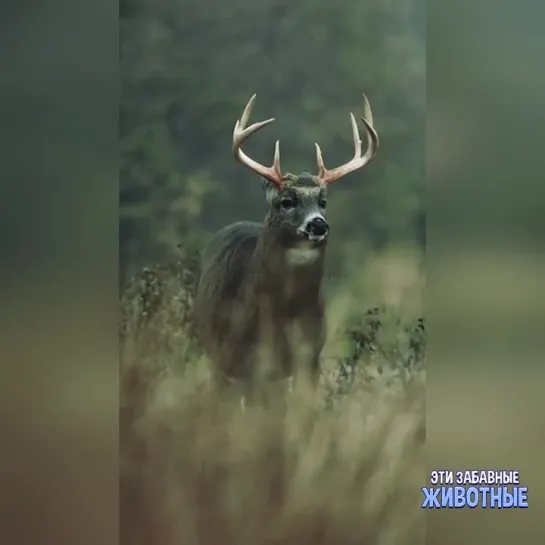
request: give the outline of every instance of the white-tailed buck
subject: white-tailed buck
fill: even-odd
[[[255,94],[247,104],[240,119],[236,123],[233,135],[233,152],[238,161],[265,179],[266,197],[270,207],[263,223],[240,222],[227,226],[215,234],[202,255],[200,280],[197,288],[194,311],[198,335],[203,348],[212,361],[219,378],[253,384],[257,378],[268,380],[287,378],[302,370],[315,380],[319,371],[319,360],[325,337],[324,309],[321,288],[325,252],[329,229],[326,217],[326,186],[367,165],[376,154],[379,144],[368,99],[364,96],[364,115],[361,119],[367,131],[368,148],[362,155],[362,144],[355,118],[350,113],[355,151],[354,156],[349,162],[332,170],[325,168],[320,147],[316,144],[318,175],[283,173],[280,166],[279,141],[276,142],[273,165],[269,168],[248,157],[241,149],[242,143],[254,133],[273,122],[274,118],[247,126],[255,100]]]

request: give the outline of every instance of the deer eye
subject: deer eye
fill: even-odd
[[[321,199],[319,202],[319,204],[320,208],[321,208],[325,209],[327,206],[327,201],[325,199]]]
[[[295,200],[291,198],[287,197],[285,197],[281,199],[280,204],[282,208],[288,210],[294,208],[295,204]]]

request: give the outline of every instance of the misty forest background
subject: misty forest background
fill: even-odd
[[[213,231],[238,219],[262,221],[267,209],[259,178],[234,160],[231,150],[232,129],[252,93],[258,93],[253,121],[274,117],[277,121],[246,143],[246,153],[265,164],[271,164],[275,139],[280,139],[283,170],[316,172],[314,142],[320,143],[327,166],[334,167],[350,159],[353,152],[349,113],[363,114],[362,91],[369,97],[382,147],[370,167],[352,174],[331,188],[328,208],[332,232],[328,253],[328,279],[343,277],[351,265],[361,266],[370,253],[400,244],[423,250],[425,242],[424,124],[425,118],[425,4],[423,0],[346,0],[342,3],[325,1],[251,0],[121,0],[120,9],[121,104],[120,109],[120,279],[122,284],[143,267],[177,258],[180,243],[187,250],[199,249]]]

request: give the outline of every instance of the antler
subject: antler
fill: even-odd
[[[283,187],[286,177],[281,173],[280,162],[280,158],[279,141],[276,140],[273,164],[271,167],[267,167],[255,161],[246,155],[240,148],[241,144],[250,136],[254,133],[273,122],[274,118],[255,123],[246,127],[252,112],[253,107],[256,97],[255,93],[250,99],[246,106],[240,119],[236,122],[233,134],[233,152],[237,160],[258,174],[269,180],[279,188]]]
[[[364,93],[364,115],[361,119],[365,125],[368,139],[368,148],[362,157],[362,143],[356,121],[352,112],[350,115],[353,133],[355,151],[353,159],[347,163],[332,170],[326,169],[319,144],[315,143],[316,149],[318,169],[318,176],[326,185],[334,182],[346,175],[367,165],[374,158],[379,146],[379,140],[378,135],[373,126],[373,118],[369,102]]]

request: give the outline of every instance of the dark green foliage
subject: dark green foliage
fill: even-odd
[[[376,307],[367,311],[361,316],[356,319],[354,324],[347,328],[346,335],[350,341],[352,351],[346,359],[346,366],[351,367],[363,358],[378,355],[388,361],[398,363],[405,368],[411,368],[422,363],[425,352],[425,340],[424,319],[420,318],[414,323],[405,321],[398,316],[395,311],[380,307]]]
[[[123,423],[132,422],[145,405],[149,392],[165,372],[168,372],[198,357],[200,353],[193,330],[192,310],[194,286],[198,273],[198,262],[196,256],[186,255],[173,262],[143,269],[141,273],[131,279],[122,294],[120,305],[120,418]]]
[[[424,319],[411,320],[400,317],[399,310],[385,307],[374,307],[352,318],[341,334],[345,339],[345,354],[339,356],[336,363],[336,373],[334,394],[346,393],[352,388],[359,388],[364,383],[369,385],[379,377],[387,387],[410,383],[415,375],[424,369],[425,353],[425,340]]]
[[[171,312],[178,301],[177,313],[171,314],[181,328],[186,328],[191,322],[190,316],[192,297],[196,279],[198,275],[198,258],[194,258],[182,258],[175,262],[160,264],[153,267],[144,267],[140,274],[131,279],[123,294],[121,305],[121,315],[120,332],[123,339],[127,339],[129,333],[138,334],[148,329],[158,315],[169,307]]]
[[[198,262],[196,258],[186,257],[173,262],[146,268],[138,275],[132,278],[123,294],[121,302],[120,331],[122,346],[128,344],[142,355],[143,350],[146,355],[174,353],[180,348],[179,343],[187,344],[193,340],[193,331],[192,308],[195,283],[198,273]]]

